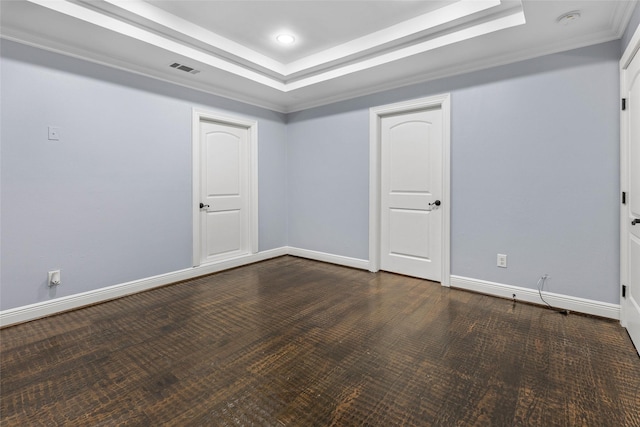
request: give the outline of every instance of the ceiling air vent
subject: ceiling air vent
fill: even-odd
[[[170,64],[170,67],[183,71],[193,74],[198,74],[200,71],[188,66],[178,63],[173,62],[175,63]]]

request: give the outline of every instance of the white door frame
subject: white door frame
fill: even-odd
[[[620,120],[620,190],[628,195],[629,187],[629,152],[628,115],[621,112]],[[628,274],[629,261],[628,246],[628,220],[627,209],[622,205],[620,205],[620,269],[621,287],[624,285],[628,286],[629,279]],[[626,98],[626,70],[636,55],[640,55],[640,26],[635,32],[630,42],[622,55],[620,62],[620,90],[621,98]],[[627,305],[622,296],[622,290],[620,290],[620,320],[622,326],[627,326],[627,320],[629,315]]]
[[[437,108],[442,110],[443,115],[442,184],[442,204],[440,208],[443,216],[442,223],[442,276],[441,285],[450,287],[450,94],[445,94],[371,108],[370,113],[370,185],[369,208],[369,271],[378,272],[380,268],[381,198],[381,121],[383,117],[390,115]]]
[[[202,120],[246,128],[248,132],[249,144],[249,200],[249,253],[253,254],[258,252],[258,134],[258,125],[257,121],[221,115],[217,113],[193,107],[192,120],[192,191],[193,253],[193,267],[201,265],[200,241],[201,237],[200,217],[201,211],[199,207],[201,178],[200,172],[200,124]]]

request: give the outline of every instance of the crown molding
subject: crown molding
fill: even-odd
[[[185,46],[182,41],[169,40],[169,45],[164,44],[165,38],[146,25],[147,21],[137,23],[141,28],[131,23],[131,16],[127,15],[126,23],[79,5],[89,3],[85,0],[56,2],[41,0],[28,0],[35,4],[60,4],[75,11],[81,8],[91,21],[106,19],[111,25],[116,25],[125,35],[140,36],[145,42],[193,59],[195,67],[202,65],[204,73],[195,76],[169,69],[165,70],[159,68],[112,57],[105,53],[67,44],[44,36],[40,36],[5,25],[0,28],[0,37],[42,49],[155,79],[262,108],[286,114],[384,91],[481,70],[618,39],[624,32],[634,10],[635,2],[617,2],[603,29],[588,34],[500,54],[487,55],[481,58],[439,67],[420,67],[412,74],[401,73],[376,84],[376,73],[381,73],[385,67],[418,55],[492,32],[490,21],[474,15],[463,22],[455,22],[455,31],[450,28],[417,43],[413,39],[410,44],[392,47],[387,50],[363,53],[351,62],[347,60],[311,70],[312,74],[291,74],[289,80],[281,80],[282,76],[276,73],[265,74],[266,66],[274,65],[263,61],[264,68],[248,69],[232,59],[218,57],[213,53],[202,52],[201,46]],[[518,0],[515,8],[485,9],[484,14],[503,21],[504,26],[517,26],[524,22],[522,2]],[[366,71],[375,83],[364,87],[360,86],[338,92],[330,89],[343,78],[352,78]],[[123,4],[152,6],[140,1],[105,0],[102,2],[115,10]],[[189,36],[197,37],[203,29],[199,27]],[[232,68],[218,67],[223,62]],[[234,42],[228,40],[230,50]],[[202,78],[206,74],[208,79]]]
[[[105,0],[101,2],[89,2],[85,0],[75,3],[68,1],[26,0],[31,3],[117,33],[190,59],[201,64],[236,75],[284,93],[371,68],[475,37],[525,23],[521,0],[517,0],[514,6],[498,0],[461,0],[430,12],[315,54],[289,64],[282,64],[257,52],[162,10],[141,0]],[[388,44],[401,42],[407,46],[388,50]],[[464,23],[464,19],[475,19],[471,24]]]

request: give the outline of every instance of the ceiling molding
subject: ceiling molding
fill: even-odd
[[[525,24],[524,14],[521,9],[514,9],[493,17],[490,21],[475,23],[461,28],[456,31],[437,35],[419,43],[415,43],[367,58],[363,58],[343,66],[332,67],[323,73],[313,74],[309,77],[298,79],[286,84],[286,92],[328,80],[396,61],[415,55],[490,33],[515,26]]]
[[[571,40],[563,41],[553,45],[542,48],[533,48],[511,53],[498,57],[485,58],[471,62],[467,62],[456,67],[448,67],[407,77],[401,80],[390,81],[356,90],[343,92],[331,96],[316,98],[309,102],[296,104],[294,108],[287,109],[285,113],[291,113],[353,99],[386,91],[433,81],[440,79],[457,76],[519,62],[580,48],[608,42],[619,39],[609,32],[604,32],[594,35],[592,39],[584,40],[577,44]]]
[[[364,70],[471,38],[525,23],[521,2],[517,1],[515,6],[496,0],[460,0],[441,8],[304,58],[291,64],[282,64],[241,45],[153,6],[140,0],[105,0],[101,2],[80,2],[40,0],[26,0],[32,3],[186,57],[198,62],[242,77],[285,93],[352,73]],[[482,14],[472,24],[454,25],[459,21],[493,9],[492,14]],[[386,45],[404,40],[404,46],[386,51]],[[244,59],[244,64],[227,58],[231,55]],[[199,43],[208,44],[208,51],[195,47]],[[157,24],[155,30],[145,25],[145,20]],[[124,9],[129,15],[114,14]],[[293,80],[288,78],[294,73],[299,75]],[[266,76],[264,68],[271,72]],[[227,55],[214,54],[221,51]]]
[[[99,55],[94,52],[89,52],[82,49],[72,48],[66,45],[61,45],[49,40],[36,37],[30,34],[21,33],[14,30],[10,30],[1,35],[0,39],[6,40],[80,60],[145,77],[205,93],[280,113],[286,114],[290,111],[280,103],[272,102],[267,99],[259,98],[254,95],[244,96],[237,91],[228,90],[224,87],[207,84],[199,84],[192,79],[175,75],[130,63],[115,60],[111,57]]]
[[[286,86],[282,82],[231,62],[174,40],[130,23],[68,1],[60,0],[56,1],[46,0],[25,0],[27,1],[69,16],[112,31],[162,49],[191,58],[196,61],[262,84],[278,90],[284,91]]]
[[[249,69],[249,63],[255,68],[274,73],[282,78],[286,75],[285,65],[271,58],[243,45],[192,23],[143,1],[135,0],[105,0],[100,9],[104,11],[117,11],[112,8],[105,8],[105,3],[119,8],[118,15],[129,18],[132,22],[152,28],[171,37],[182,40],[186,44],[193,44],[203,46],[210,51],[234,61],[246,63]],[[99,3],[82,0],[88,7],[96,8]],[[122,13],[128,11],[128,15]]]
[[[609,27],[615,30],[616,38],[621,38],[624,33],[632,15],[635,7],[637,3],[636,1],[620,1],[615,3],[616,4],[613,12],[611,16]]]
[[[306,57],[285,65],[286,69],[286,76],[306,71],[329,63],[348,60],[348,58],[361,56],[362,52],[373,51],[374,53],[384,49],[386,45],[403,40],[407,43],[415,44],[422,43],[425,38],[432,37],[433,31],[440,27],[491,9],[501,5],[501,0],[470,1],[466,0],[461,0],[457,2],[433,11],[347,42],[326,50]]]
[[[384,49],[386,45],[412,37],[421,36],[414,44],[428,36],[428,31],[501,5],[501,0],[457,0],[453,3],[435,10],[330,48],[289,63],[282,63],[259,53],[253,50],[165,11],[141,0],[104,0],[104,3],[90,2],[82,0],[83,4],[98,10],[99,5],[110,4],[135,15],[134,21],[140,23],[142,19],[152,22],[158,26],[207,44],[212,51],[222,52],[231,57],[235,57],[253,65],[278,74],[284,79],[296,73],[307,72],[314,68],[325,67],[328,63],[349,61],[353,57],[359,57],[363,51],[375,52]],[[43,0],[29,0],[42,5]]]
[[[18,2],[0,2],[1,14],[0,37],[40,48],[190,88],[283,113],[293,112],[351,98],[445,77],[461,74],[617,39],[624,33],[636,2],[584,0],[541,2],[526,0],[445,0],[439,8],[351,40],[343,40],[334,46],[288,63],[284,63],[141,0],[25,0]],[[562,7],[583,9],[583,19],[569,27],[561,28],[555,22],[558,15],[566,11]],[[196,77],[168,67],[173,61],[185,64],[201,71]],[[327,7],[339,8],[339,3],[329,2]],[[131,40],[131,47],[126,46],[123,40]],[[113,49],[117,43],[125,49]],[[198,2],[189,2],[193,8]]]

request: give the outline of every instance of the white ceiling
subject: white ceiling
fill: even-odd
[[[337,45],[363,36],[427,13],[453,2],[448,1],[339,1],[339,11],[334,7],[337,2],[317,1],[239,1],[147,1],[152,5],[212,32],[234,41],[282,63],[288,63],[325,50]],[[298,34],[298,44],[285,48],[273,42],[273,36],[283,32]]]
[[[633,11],[636,1],[594,0],[444,0],[440,1],[394,0],[203,1],[111,0],[2,0],[1,4],[0,36],[6,38],[121,68],[283,112],[291,112],[382,90],[507,63],[620,38]],[[284,32],[295,34],[296,42],[291,46],[280,46],[274,36]],[[565,26],[556,21],[561,15],[577,9],[582,17]],[[176,62],[200,71],[194,74],[169,67]]]

